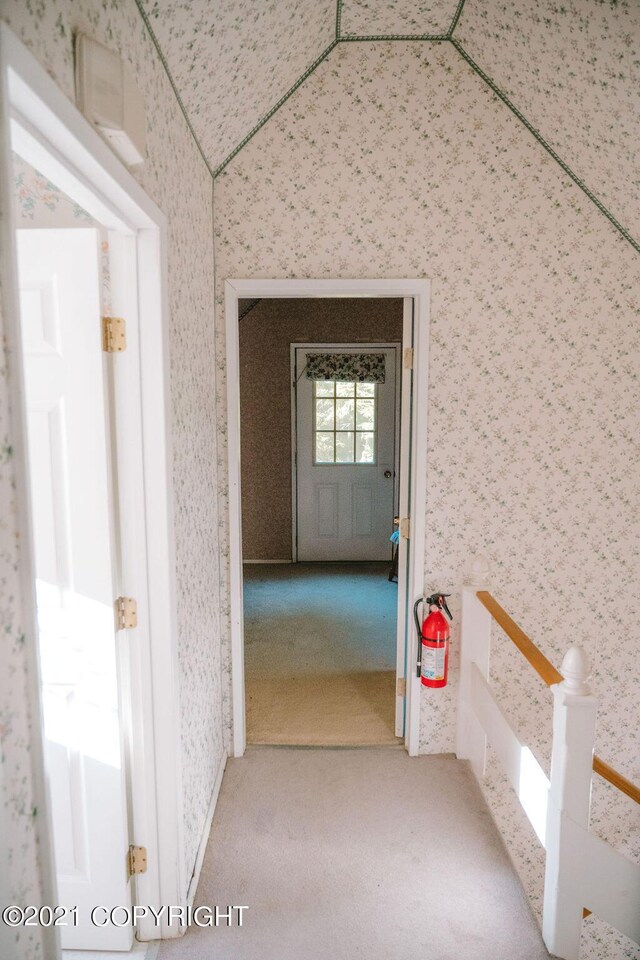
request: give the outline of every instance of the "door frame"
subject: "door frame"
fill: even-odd
[[[424,593],[424,557],[427,471],[426,441],[428,417],[428,393],[430,298],[430,281],[418,279],[263,280],[227,279],[225,285],[229,527],[231,676],[232,687],[233,755],[240,758],[246,749],[246,726],[244,650],[240,436],[239,337],[239,300],[247,298],[269,299],[302,298],[404,298],[403,351],[412,350],[412,369],[402,367],[402,387],[403,411],[400,435],[410,438],[400,462],[400,506],[408,505],[406,516],[411,518],[410,539],[402,540],[399,556],[398,595],[405,595],[406,603]],[[417,639],[409,617],[398,615],[398,630],[404,639],[406,691],[404,701],[405,723],[404,745],[410,756],[418,755],[420,716],[420,681],[414,668],[417,658]],[[406,605],[399,604],[399,613]]]
[[[134,642],[120,645],[122,717],[128,733],[128,768],[130,772],[130,841],[148,848],[148,871],[136,877],[134,902],[159,908],[164,904],[186,904],[181,770],[171,433],[170,429],[167,258],[167,218],[6,24],[0,24],[0,181],[5,198],[13,197],[12,150],[17,152],[81,204],[97,220],[117,235],[122,246],[118,253],[132,328],[139,330],[125,353],[131,372],[129,394],[121,399],[134,410],[125,423],[124,440],[130,450],[124,494],[124,520],[135,524],[130,541],[138,543],[132,563],[123,572],[127,595],[137,596],[140,625]],[[15,225],[10,202],[2,209],[2,304],[9,350],[9,389],[11,394],[19,527],[22,545],[20,568],[22,591],[21,618],[26,630],[30,671],[33,678],[29,706],[35,729],[32,750],[34,784],[44,813],[40,827],[43,893],[54,903],[55,878],[51,822],[44,773],[31,510],[29,502],[25,396],[23,383]],[[180,926],[167,924],[164,913],[161,925],[154,925],[151,917],[139,921],[135,934],[140,941],[180,936]],[[44,930],[46,957],[58,955],[56,929]],[[138,277],[126,268],[127,250],[137,255]]]
[[[292,484],[292,562],[297,563],[297,530],[298,522],[297,499],[297,383],[295,379],[296,350],[301,349],[332,350],[394,350],[395,356],[394,436],[394,465],[393,504],[394,516],[398,508],[400,427],[401,370],[400,364],[402,344],[397,342],[331,343],[290,343],[291,397],[291,462]]]

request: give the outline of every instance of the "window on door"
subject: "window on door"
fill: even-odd
[[[327,380],[316,380],[314,384],[313,410],[314,454],[314,464],[374,464],[376,447],[376,383],[362,383]]]

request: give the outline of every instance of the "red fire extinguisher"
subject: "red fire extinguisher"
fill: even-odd
[[[451,622],[452,617],[446,602],[448,594],[436,593],[428,597],[418,599],[414,605],[414,617],[418,634],[421,641],[418,654],[417,673],[423,685],[433,688],[440,688],[446,686],[448,677],[448,663],[450,630],[447,621],[440,610],[445,612]],[[425,603],[430,611],[421,626],[417,608],[421,603]]]

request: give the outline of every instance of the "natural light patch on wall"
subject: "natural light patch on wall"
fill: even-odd
[[[227,0],[140,0],[163,52],[192,124],[212,168],[218,167],[297,81],[335,38],[336,18],[336,0]]]
[[[635,0],[568,0],[564,4],[549,0],[466,0],[455,35],[469,54],[492,79],[565,162],[637,241],[640,237],[640,166],[638,146],[640,139],[640,4]]]
[[[405,36],[442,35],[447,33],[453,20],[459,0],[344,0],[342,7],[341,26],[341,36]]]

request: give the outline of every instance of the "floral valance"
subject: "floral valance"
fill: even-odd
[[[347,382],[376,383],[385,383],[385,355],[381,353],[342,354],[334,353],[306,354],[306,375],[309,380],[331,380]]]

